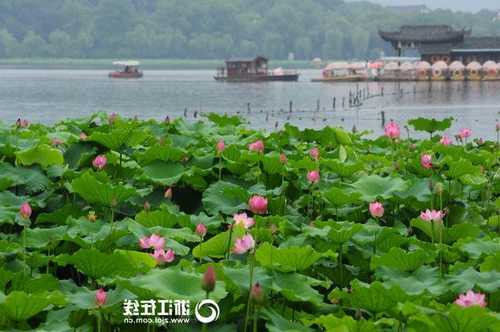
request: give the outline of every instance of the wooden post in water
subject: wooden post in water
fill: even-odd
[[[316,107],[316,111],[319,112],[320,108],[320,99],[317,99]]]
[[[184,111],[184,117],[187,117],[187,108],[185,108]]]
[[[342,99],[342,107],[345,108],[345,96],[343,96]]]
[[[333,112],[335,110],[336,106],[336,97],[333,97],[333,102],[332,107],[333,105]]]
[[[249,101],[247,104],[247,114],[250,114],[251,110],[250,103]]]
[[[385,125],[385,112],[383,111],[381,111],[381,122],[383,128]]]
[[[384,87],[381,87],[381,96],[384,96]]]
[[[292,113],[293,109],[293,101],[290,101],[289,104],[289,112]]]

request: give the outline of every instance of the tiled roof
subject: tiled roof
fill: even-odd
[[[464,36],[470,32],[466,30],[455,30],[449,26],[445,25],[421,25],[411,26],[407,25],[401,27],[399,31],[388,32],[386,31],[379,31],[380,36],[386,41],[395,42],[401,41],[408,42],[455,42],[463,40]]]

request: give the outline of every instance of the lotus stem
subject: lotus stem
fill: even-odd
[[[226,260],[228,260],[230,255],[231,245],[233,229],[233,226],[232,228],[230,224],[230,226],[229,235],[227,247],[226,254]]]
[[[247,330],[250,313],[251,299],[251,294],[253,283],[253,277],[254,261],[253,257],[253,253],[249,255],[249,274],[250,272],[249,278],[250,282],[249,283],[249,288],[247,304],[245,319],[244,326],[244,332],[248,331]]]
[[[259,330],[257,330],[258,314],[258,309],[254,309],[254,313],[253,326],[253,332],[257,332]]]

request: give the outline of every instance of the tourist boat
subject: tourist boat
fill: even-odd
[[[143,76],[143,72],[139,70],[140,62],[138,61],[116,61],[112,64],[123,68],[122,70],[116,71],[109,73],[109,77],[112,78],[125,78],[129,79],[136,78],[142,78]]]
[[[334,62],[329,64],[323,69],[321,78],[314,78],[310,81],[315,82],[354,82],[366,80],[368,78],[368,74],[366,68],[366,64],[358,63],[338,62]]]
[[[217,73],[214,77],[215,80],[229,82],[258,82],[281,81],[298,81],[299,75],[296,71],[287,71],[280,68],[269,70],[267,65],[269,60],[261,55],[253,59],[231,59],[225,61],[225,67],[220,67],[217,69]]]

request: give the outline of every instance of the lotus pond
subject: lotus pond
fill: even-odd
[[[99,113],[89,118],[63,121],[50,127],[21,120],[12,126],[0,124],[0,330],[75,331],[428,331],[453,332],[500,331],[500,224],[500,177],[498,141],[483,141],[465,128],[454,138],[440,135],[449,129],[452,119],[436,120],[414,119],[408,125],[429,135],[419,140],[400,133],[399,125],[390,121],[383,137],[368,139],[365,134],[327,127],[321,130],[301,130],[288,124],[282,131],[265,133],[249,129],[239,118],[212,114],[196,124],[182,120],[144,121]],[[130,319],[154,317],[173,319],[176,314],[188,319],[164,325]],[[160,303],[179,303],[190,304],[182,310],[160,312]],[[219,308],[196,307],[207,298]],[[203,324],[201,318],[215,315],[210,323]]]

